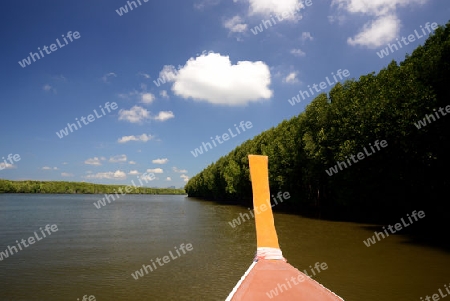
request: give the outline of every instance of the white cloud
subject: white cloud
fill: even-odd
[[[184,169],[180,170],[176,167],[173,167],[172,170],[177,173],[188,173],[188,171]]]
[[[122,109],[119,112],[119,120],[123,120],[127,121],[131,123],[141,123],[146,120],[150,118],[150,112],[144,108],[143,108],[139,106],[133,106],[130,110],[126,110]]]
[[[87,175],[86,178],[95,179],[107,179],[122,180],[126,179],[126,173],[122,171],[118,170],[114,172],[106,172],[94,174]]]
[[[140,135],[136,135],[124,136],[118,139],[118,143],[126,143],[132,141],[137,141],[146,142],[154,138],[155,137],[149,134],[149,135],[145,134]]]
[[[300,49],[293,49],[289,52],[295,56],[302,57],[303,57],[307,54]]]
[[[154,168],[156,169],[147,169],[147,172],[154,173],[163,173],[163,169],[159,168]]]
[[[160,93],[160,96],[164,98],[169,98],[169,96],[166,90],[162,90]]]
[[[235,16],[232,18],[224,21],[223,26],[228,29],[233,33],[235,32],[242,33],[246,31],[248,26],[248,25],[243,23],[243,19],[239,16]]]
[[[136,90],[133,90],[133,91],[126,93],[121,93],[117,95],[120,98],[129,100],[132,96],[138,95],[142,94]]]
[[[142,93],[141,96],[141,101],[139,102],[146,104],[150,104],[155,100],[155,96],[151,93]]]
[[[84,163],[88,165],[92,165],[99,166],[101,165],[100,159],[97,157],[93,157],[95,158],[90,158],[85,161]]]
[[[1,162],[0,165],[0,170],[7,169],[13,169],[18,168],[15,165],[7,163]]]
[[[167,177],[166,180],[167,181],[171,181],[172,180],[171,177]]]
[[[61,163],[64,165],[65,165],[69,164],[66,162]]]
[[[60,81],[67,82],[67,78],[61,74],[61,75],[52,76],[52,80],[53,79]]]
[[[288,16],[282,19],[293,21],[297,21],[302,18],[300,14],[298,14],[300,10],[305,8],[304,1],[298,0],[248,0],[249,4],[249,16],[257,15],[268,16],[274,14],[278,16]]]
[[[134,161],[129,161],[128,163],[132,165],[135,165],[137,163]]]
[[[361,32],[357,34],[354,38],[348,38],[347,40],[348,44],[354,46],[356,45],[365,46],[369,48],[376,48],[381,46],[393,40],[399,34],[400,28],[400,22],[395,15],[390,15],[388,16],[381,17],[374,21],[365,24]]]
[[[102,77],[102,81],[105,83],[109,83],[108,79],[111,77],[117,77],[117,75],[115,73],[111,72],[106,74]]]
[[[311,40],[313,40],[313,38],[310,33],[311,32],[303,32],[301,38],[302,41]]]
[[[195,3],[194,2],[194,7],[199,10],[203,10],[207,7],[212,6],[214,6],[220,3],[220,0],[202,0]],[[235,1],[237,0],[233,0]]]
[[[153,173],[149,174],[145,173],[139,178],[145,181],[152,181],[156,179]]]
[[[239,61],[233,66],[228,56],[223,56],[217,53],[209,53],[206,55],[202,54],[200,57],[189,59],[184,67],[178,71],[171,90],[177,95],[184,98],[192,98],[198,101],[205,101],[213,104],[234,106],[245,105],[249,102],[272,98],[273,93],[269,88],[271,81],[271,76],[269,68],[266,64],[260,61],[255,62],[245,61]]]
[[[424,4],[428,2],[428,0],[332,0],[332,6],[337,5],[338,9],[345,10],[351,13],[359,13],[376,16],[382,16],[390,14],[396,11],[397,7],[412,5],[420,5]]]
[[[175,117],[172,111],[160,111],[158,115],[151,118],[158,121],[165,121],[167,120]]]
[[[132,170],[127,174],[132,175],[139,175],[140,173],[136,170]]]
[[[47,166],[45,166],[41,168],[43,169],[41,170],[51,170],[52,168]]]
[[[160,159],[156,159],[152,160],[152,163],[155,164],[166,164],[169,160],[166,158],[162,158]]]
[[[109,162],[114,163],[126,162],[127,161],[127,157],[124,153],[123,155],[119,155],[110,157]]]
[[[170,65],[164,65],[162,70],[161,70],[159,75],[161,79],[165,79],[165,80],[170,82],[175,80],[178,72],[174,66]]]
[[[335,16],[332,15],[328,16],[328,19],[330,23],[331,24],[335,22],[336,22],[340,25],[341,25],[348,19],[344,16],[342,15],[337,15]]]
[[[61,176],[64,177],[71,177],[75,176],[71,173],[68,173],[65,172],[61,173]]]
[[[416,5],[422,5],[428,2],[428,0],[378,0],[374,1],[368,0],[333,0],[331,6],[337,6],[338,11],[337,16],[329,16],[330,23],[336,19],[341,20],[346,19],[340,14],[344,11],[350,14],[371,16],[373,19],[365,23],[360,32],[353,37],[347,38],[347,43],[353,46],[359,45],[369,48],[377,48],[395,39],[399,34],[401,23],[397,14],[398,8]]]
[[[299,82],[297,78],[297,72],[292,72],[286,76],[283,80],[283,82],[293,84],[293,83],[297,83]]]
[[[150,75],[140,72],[139,71],[138,75],[142,76],[147,79],[151,78],[150,77]]]
[[[181,176],[180,174],[180,178],[181,178],[185,181],[183,182],[188,182],[189,178],[187,175],[182,174]]]
[[[54,88],[50,85],[49,84],[45,84],[43,87],[43,90],[47,92],[52,91],[55,95],[56,93],[57,92],[55,88]]]

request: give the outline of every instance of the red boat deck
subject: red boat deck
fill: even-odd
[[[260,259],[244,279],[233,296],[229,301],[238,301],[242,300],[255,301],[265,300],[306,301],[342,301],[344,300],[289,264],[280,260],[268,260]]]

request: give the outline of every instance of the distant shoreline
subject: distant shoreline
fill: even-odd
[[[48,181],[31,181],[33,180],[18,181],[4,180],[0,179],[0,194],[5,193],[19,193],[42,194],[96,194],[113,193],[120,188],[124,189],[128,185],[116,185],[98,184],[83,182]],[[175,195],[187,195],[184,189],[170,188],[135,187],[129,194]]]

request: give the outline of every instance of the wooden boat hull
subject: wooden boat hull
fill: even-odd
[[[259,259],[239,285],[235,292],[228,301],[253,301],[269,300],[300,301],[342,301],[344,300],[308,276],[284,261],[278,260],[269,260]]]
[[[258,301],[276,299],[274,300],[297,301],[342,301],[344,300],[317,282],[287,263],[279,246],[277,233],[275,228],[273,215],[270,203],[270,194],[268,176],[268,156],[249,155],[250,174],[252,183],[253,199],[254,209],[258,208],[255,215],[255,221],[257,241],[257,250],[255,258],[250,267],[234,288],[225,301]]]

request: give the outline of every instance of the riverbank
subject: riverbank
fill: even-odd
[[[115,193],[113,192],[126,189],[127,185],[110,185],[98,184],[83,182],[48,181],[13,181],[0,179],[0,193],[32,193],[55,194],[92,194]],[[129,194],[153,194],[176,195],[181,195],[186,194],[184,189],[166,188],[136,187]]]

